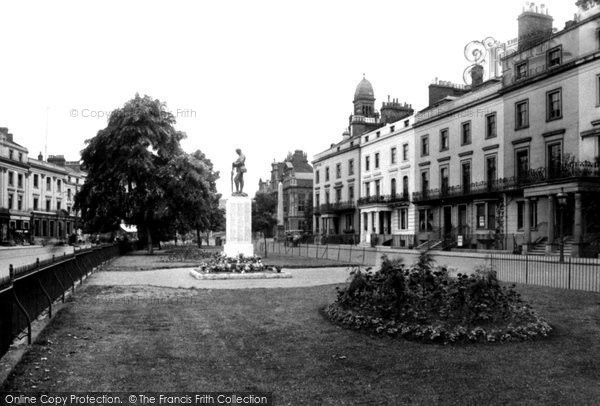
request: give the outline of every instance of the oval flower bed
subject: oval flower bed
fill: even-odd
[[[274,267],[270,269],[261,262],[261,257],[257,256],[247,257],[240,255],[236,257],[228,257],[223,253],[218,253],[218,254],[206,261],[202,262],[198,268],[199,271],[207,273],[217,273],[221,272],[234,273],[241,273],[260,272],[273,271],[280,272],[280,269]]]
[[[414,266],[407,267],[397,261],[384,260],[380,270],[374,272],[369,269],[362,271],[358,268],[353,272],[349,286],[339,290],[336,301],[323,309],[324,315],[332,321],[353,329],[367,330],[373,333],[429,342],[449,343],[458,342],[496,342],[528,340],[546,336],[553,330],[548,323],[537,316],[530,306],[524,302],[513,287],[501,287],[492,268],[479,268],[471,275],[458,274],[457,278],[451,278],[446,269],[435,269],[430,254],[425,251]]]

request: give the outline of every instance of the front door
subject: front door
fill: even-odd
[[[458,233],[461,234],[466,234],[467,232],[467,206],[465,205],[459,205],[458,208]]]
[[[446,206],[444,207],[443,208],[443,230],[444,236],[446,236],[450,234],[452,230],[452,207],[450,206]]]

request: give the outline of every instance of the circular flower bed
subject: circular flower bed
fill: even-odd
[[[281,271],[278,268],[270,269],[261,262],[261,257],[257,256],[247,257],[240,255],[236,257],[228,257],[223,253],[218,253],[208,260],[201,263],[199,269],[201,272],[212,273],[222,272],[235,273],[264,272],[274,270],[277,272]]]
[[[524,302],[513,287],[501,287],[492,268],[480,267],[471,275],[460,274],[455,278],[450,277],[446,269],[435,269],[430,254],[425,251],[413,267],[406,267],[397,261],[384,260],[379,271],[355,269],[348,287],[339,290],[336,301],[323,309],[324,315],[331,320],[352,329],[366,330],[377,334],[402,337],[419,341],[444,343],[465,342],[496,342],[528,340],[546,336],[553,330],[549,324],[537,316],[531,307]]]

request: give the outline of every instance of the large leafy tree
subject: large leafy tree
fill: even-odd
[[[83,168],[89,173],[85,183],[76,197],[76,208],[81,210],[83,219],[89,231],[99,232],[117,229],[121,221],[136,225],[140,234],[146,236],[149,253],[153,252],[153,238],[159,238],[172,231],[174,220],[180,214],[179,207],[172,204],[171,194],[181,175],[182,163],[187,158],[179,145],[185,134],[175,129],[175,116],[166,110],[165,104],[148,96],[141,97],[137,95],[122,107],[111,113],[107,127],[99,131],[95,137],[86,141],[86,146],[82,153]]]
[[[174,212],[182,214],[177,218],[176,227],[178,232],[182,234],[195,231],[199,246],[201,243],[201,233],[207,233],[211,231],[219,231],[224,228],[225,220],[224,210],[219,208],[219,202],[221,195],[217,193],[216,182],[219,177],[219,173],[214,171],[213,163],[198,149],[193,153],[180,157],[175,163],[177,176],[173,178],[169,189]]]

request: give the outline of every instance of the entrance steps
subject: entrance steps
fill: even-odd
[[[560,256],[559,247],[559,239],[556,240],[554,248],[556,250],[550,253],[546,252],[547,238],[544,238],[535,244],[530,246],[527,252],[528,255],[551,256]],[[573,238],[570,236],[564,237],[564,256],[571,256],[572,249],[574,242]]]

